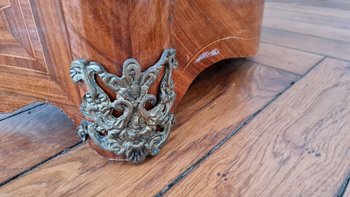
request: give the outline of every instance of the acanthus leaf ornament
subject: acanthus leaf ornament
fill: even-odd
[[[83,120],[78,128],[78,134],[83,141],[89,138],[102,149],[119,155],[123,155],[126,160],[135,164],[141,163],[148,156],[156,155],[167,139],[172,125],[174,121],[174,116],[170,110],[175,99],[174,84],[172,77],[172,70],[177,67],[177,62],[175,58],[176,52],[174,49],[166,49],[162,54],[160,60],[154,65],[142,72],[141,67],[136,59],[131,58],[126,60],[123,65],[123,71],[121,77],[108,73],[100,64],[83,59],[79,59],[72,62],[70,70],[70,75],[74,82],[83,81],[89,89],[83,96],[80,111],[89,119],[94,122]],[[158,98],[148,93],[151,86],[156,80],[160,72],[164,66],[164,75],[160,83]],[[116,94],[116,98],[113,102],[109,97],[97,83],[95,79],[96,76],[100,77],[103,83]],[[118,111],[121,115],[116,118],[113,114],[114,111]],[[155,106],[151,109],[146,109],[146,105],[150,105]]]

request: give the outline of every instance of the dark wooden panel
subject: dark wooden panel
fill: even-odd
[[[1,141],[0,146],[0,183],[18,174],[68,147],[73,145],[79,141],[78,137],[75,133],[75,127],[72,121],[68,119],[66,115],[57,108],[50,105],[41,105],[30,110],[0,121],[0,137]]]
[[[332,59],[326,59],[267,108],[237,134],[228,141],[202,165],[191,173],[186,179],[169,192],[169,196],[227,196],[335,196],[346,178],[350,170],[350,159],[349,155],[350,145],[350,63]]]
[[[178,125],[171,134],[169,141],[163,148],[159,155],[143,164],[136,166],[126,163],[110,162],[97,156],[86,143],[61,157],[52,160],[35,171],[4,186],[0,191],[1,195],[18,196],[39,193],[43,195],[85,195],[92,196],[98,194],[102,196],[118,195],[123,196],[129,195],[136,196],[150,196],[155,194],[204,154],[242,124],[243,121],[260,109],[296,80],[299,76],[280,70],[245,61],[237,61],[233,62],[227,62],[210,69],[195,82],[186,95],[178,109]]]

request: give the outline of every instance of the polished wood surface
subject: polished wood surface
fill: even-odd
[[[128,58],[132,57],[136,58],[144,69],[156,63],[165,48],[171,47],[170,43],[172,23],[168,20],[174,15],[174,2],[170,1],[158,0],[132,1],[117,1],[103,0],[99,1],[79,0],[62,0],[62,7],[67,25],[67,29],[70,41],[73,59],[80,58],[84,58],[97,61],[106,67],[109,72],[121,75],[123,62]]]
[[[121,196],[152,196],[156,194],[176,177],[180,173],[195,163],[197,159],[203,156],[214,146],[222,140],[229,134],[237,129],[257,111],[277,96],[293,82],[298,79],[298,75],[247,61],[228,61],[209,70],[194,84],[179,106],[178,123],[167,143],[163,148],[159,155],[141,165],[136,166],[125,163],[111,162],[99,157],[85,144],[42,166],[36,171],[1,188],[0,193],[6,196],[21,196],[29,193],[47,195],[53,194],[60,195],[92,196],[96,195],[105,196],[113,196],[117,194]]]
[[[8,117],[0,121],[0,137],[1,141],[0,146],[0,183],[45,160],[63,150],[79,142],[79,137],[74,133],[75,126],[71,120],[69,120],[65,114],[55,107],[45,104],[31,106],[27,109],[16,113],[19,115]]]
[[[194,79],[202,70],[216,62],[226,58],[251,56],[257,52],[263,8],[263,0],[223,0],[219,1],[211,0],[193,0],[179,1],[167,0],[123,1],[55,0],[51,1],[37,0],[24,1],[20,0],[2,0],[0,4],[0,45],[0,78],[2,82],[0,86],[0,99],[5,104],[0,106],[0,111],[10,111],[34,101],[43,101],[52,103],[62,108],[74,121],[79,122],[82,116],[78,115],[80,95],[84,93],[83,89],[77,90],[76,86],[71,82],[68,71],[71,60],[78,58],[85,58],[102,63],[109,72],[120,75],[123,61],[132,57],[137,59],[144,69],[151,66],[157,62],[163,50],[171,47],[176,49],[179,68],[175,71],[173,76],[176,84],[177,99],[175,105],[179,102]],[[154,94],[157,90],[159,80],[152,88]]]
[[[59,9],[61,5],[59,1],[51,1],[35,0],[31,1],[9,0],[8,3],[1,3],[0,16],[0,81],[0,98],[1,102],[0,109],[3,112],[13,111],[19,107],[35,101],[40,101],[49,102],[60,107],[66,111],[72,119],[76,120],[81,119],[81,115],[77,113],[77,107],[80,102],[80,98],[77,87],[72,83],[68,73],[71,60],[70,48],[61,10]]]
[[[215,153],[197,169],[192,172],[187,179],[176,186],[168,195],[173,196],[256,196],[290,196],[329,196],[338,192],[339,187],[347,177],[350,169],[350,159],[349,155],[350,145],[350,85],[350,63],[329,58],[325,60],[274,102],[248,125],[222,146],[219,153]],[[336,180],[329,177],[337,177]],[[283,184],[282,188],[279,184]]]
[[[79,112],[80,98],[85,94],[86,88],[79,88],[71,81],[68,70],[70,61],[79,58],[83,58],[96,61],[102,64],[108,72],[121,75],[123,62],[129,58],[137,58],[143,70],[156,63],[166,48],[176,48],[179,66],[173,73],[175,85],[176,98],[174,108],[181,99],[196,76],[205,68],[220,60],[227,58],[253,56],[256,52],[258,47],[264,0],[223,0],[219,1],[211,0],[196,0],[176,1],[170,0],[118,1],[102,0],[98,1],[82,0],[57,0],[53,1],[35,0],[28,1],[16,0],[2,2],[0,26],[1,33],[0,42],[0,78],[2,82],[0,86],[0,100],[4,104],[0,106],[1,111],[10,111],[20,106],[36,101],[48,102],[60,107],[78,124],[83,118]],[[157,94],[161,76],[151,88],[151,93]],[[102,88],[114,99],[116,94],[101,84]],[[106,152],[101,155],[111,155]],[[114,154],[108,157],[114,158]]]
[[[241,0],[239,1],[225,0],[216,1],[212,0],[192,0],[188,1],[176,1],[174,21],[174,27],[172,44],[177,51],[180,67],[174,71],[175,86],[175,90],[177,94],[177,102],[179,102],[189,86],[196,76],[205,68],[220,60],[227,58],[242,57],[246,57],[254,55],[257,51],[259,41],[261,22],[263,11],[263,0]]]
[[[43,73],[47,72],[47,66],[44,57],[42,45],[38,36],[38,30],[35,23],[33,14],[30,5],[25,1],[21,1],[11,0],[3,4],[0,12],[1,16],[0,21],[0,41],[1,45],[0,50],[0,64],[8,66],[19,67],[17,68],[28,69]]]
[[[111,1],[107,0],[99,1],[76,0],[72,1],[68,0],[62,4],[67,24],[73,58],[83,57],[97,61],[104,65],[109,72],[121,75],[121,66],[124,60],[131,57],[136,58],[144,69],[157,62],[163,49],[171,47],[176,49],[179,66],[174,72],[175,88],[177,98],[175,105],[179,102],[194,79],[202,70],[216,62],[226,58],[251,56],[257,52],[263,7],[263,0],[255,0],[233,1],[226,0],[216,1],[212,0],[170,1],[157,0],[137,1]]]
[[[242,196],[256,190],[253,196],[257,196],[273,191],[276,196],[294,196],[302,192],[301,196],[335,196],[346,197],[350,195],[349,183],[350,177],[349,153],[346,149],[348,138],[348,131],[341,130],[348,127],[349,119],[346,113],[350,108],[346,103],[348,92],[349,69],[346,51],[349,46],[348,42],[337,41],[332,33],[326,34],[319,32],[323,37],[295,31],[291,29],[287,31],[272,27],[264,27],[259,54],[247,62],[227,62],[212,68],[199,76],[181,101],[176,111],[177,123],[168,143],[158,156],[139,166],[106,161],[98,157],[85,142],[72,149],[35,166],[28,173],[7,179],[8,182],[0,187],[0,196],[17,196],[21,194],[25,196],[88,196],[93,193],[99,196],[133,195],[148,196],[159,193],[171,196],[185,192],[192,188],[197,191],[196,185],[201,186],[203,182],[194,183],[186,188],[182,187],[201,173],[207,182],[208,187],[218,184],[217,191],[231,191],[240,189]],[[267,0],[264,22],[276,18],[290,20],[346,29],[350,27],[350,23],[346,14],[350,8],[350,2],[342,0],[302,0],[298,1],[286,0],[279,0],[277,8],[276,0]],[[34,151],[22,156],[28,158],[46,153],[39,151]],[[213,172],[203,169],[209,167],[208,161],[217,167]],[[49,129],[50,125],[39,124],[43,120],[33,119],[37,124]],[[243,179],[227,179],[233,176]],[[335,57],[325,59],[325,55]],[[80,188],[86,193],[79,193]],[[289,10],[295,6],[299,9]],[[304,132],[299,131],[305,126]],[[284,116],[281,120],[275,118]],[[75,133],[75,128],[69,132]],[[23,124],[22,129],[27,130]]]

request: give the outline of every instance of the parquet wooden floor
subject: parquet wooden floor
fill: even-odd
[[[169,140],[162,150],[160,154],[141,165],[136,166],[125,163],[109,162],[95,154],[86,143],[81,143],[76,135],[73,123],[58,109],[50,105],[36,103],[12,113],[0,115],[0,196],[177,196],[350,196],[350,0],[268,0],[266,4],[260,50],[256,56],[246,59],[225,60],[203,72],[192,85],[176,111],[177,121]]]

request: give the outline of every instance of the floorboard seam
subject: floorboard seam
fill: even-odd
[[[10,118],[20,114],[31,110],[38,107],[45,105],[47,103],[40,103],[34,106],[29,108],[22,111],[17,112],[4,118],[0,119],[0,121],[2,121]]]
[[[66,153],[82,144],[82,141],[79,141],[79,142],[55,154],[44,160],[39,163],[38,163],[31,167],[8,179],[0,183],[0,188],[5,185],[15,180],[24,176],[42,165],[55,158]]]
[[[345,42],[346,44],[350,44],[350,42],[348,41],[343,41],[330,38],[322,37],[323,36],[318,36],[310,34],[303,33],[291,31],[292,30],[281,29],[273,27],[271,27],[263,25],[263,28],[266,28],[275,30],[280,31],[284,31],[289,33],[293,33],[301,35],[303,35],[316,38],[326,40],[342,43]]]
[[[347,188],[349,187],[350,177],[350,172],[349,172],[342,184],[339,189],[336,195],[338,197],[343,197]]]
[[[324,60],[327,58],[323,57],[322,59],[315,64],[302,76],[293,83],[292,83],[286,88],[279,93],[272,99],[264,105],[254,113],[243,121],[243,122],[239,124],[238,128],[234,130],[227,136],[212,148],[204,155],[193,164],[187,168],[184,172],[180,173],[177,177],[162,189],[159,193],[154,196],[159,197],[161,197],[162,196],[175,186],[175,185],[181,181],[186,177],[194,170],[200,166],[204,161],[208,159],[209,156],[215,152],[223,145],[232,137],[240,131],[243,127],[249,123],[261,112],[270,105],[278,98],[289,89],[297,82],[303,78],[318,65]]]
[[[281,70],[281,71],[295,75],[299,77],[301,77],[306,74],[301,74],[286,70],[283,69],[278,67],[273,66],[266,64],[261,63],[257,61],[249,59],[245,60],[256,64],[257,64],[267,67],[277,70]]]
[[[310,13],[297,10],[292,10],[284,8],[279,7],[268,7],[268,6],[264,9],[273,9],[279,11],[294,12],[295,14],[299,14],[299,13],[311,16],[319,17],[317,16],[324,17],[328,17],[336,19],[348,19],[347,17],[331,16],[324,15],[317,13]],[[308,7],[313,8],[326,8],[328,7],[313,6],[305,4],[299,4],[299,5]],[[313,23],[308,21],[302,21],[301,19],[301,22],[314,24],[318,24],[317,23]],[[288,3],[282,3],[284,4],[288,5]],[[333,9],[337,9],[335,8],[330,8]],[[328,27],[328,25],[323,25],[326,26]],[[342,11],[346,11],[345,9]],[[281,3],[283,2],[279,2]],[[288,20],[287,18],[286,20]],[[292,18],[291,20],[293,20]]]
[[[270,42],[264,41],[260,41],[261,43],[270,44],[268,45],[273,45],[284,48],[293,50],[302,52],[307,53],[314,55],[317,55],[323,57],[327,57],[335,59],[342,61],[349,62],[350,60],[344,59],[337,57],[332,56],[324,54],[318,53],[312,52],[314,51],[309,51],[301,49],[291,47],[279,44],[277,44]]]

